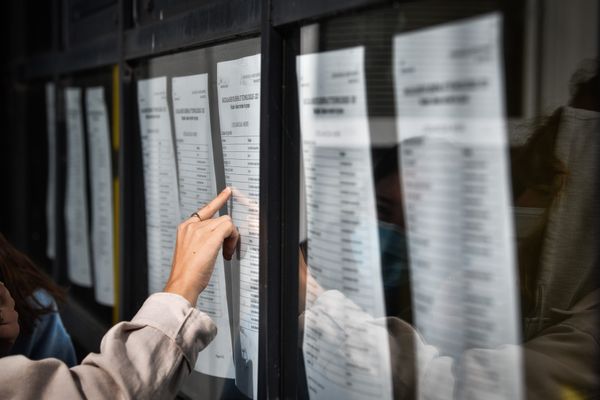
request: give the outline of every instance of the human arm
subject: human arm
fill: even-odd
[[[0,358],[0,398],[34,399],[93,398],[145,399],[174,398],[181,382],[191,371],[195,363],[198,352],[212,340],[216,333],[216,327],[207,315],[193,307],[199,294],[207,285],[214,266],[215,259],[222,245],[225,257],[230,257],[234,250],[237,239],[237,231],[229,219],[221,218],[209,219],[211,210],[218,210],[230,196],[230,190],[225,190],[208,207],[198,212],[207,218],[185,221],[179,229],[171,276],[163,293],[154,294],[147,300],[132,321],[119,323],[103,337],[100,354],[91,354],[78,366],[70,369],[63,363],[55,359],[33,361],[21,356]]]

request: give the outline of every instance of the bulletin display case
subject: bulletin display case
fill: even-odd
[[[203,353],[180,391],[181,398],[302,398],[321,399],[378,398],[591,398],[598,395],[598,216],[596,205],[600,118],[598,2],[523,1],[249,0],[105,0],[83,1],[53,0],[44,5],[49,17],[34,30],[36,3],[11,4],[9,32],[28,41],[12,46],[4,84],[13,98],[4,115],[14,135],[2,137],[2,167],[11,194],[2,198],[1,230],[61,284],[69,286],[69,299],[60,312],[81,356],[98,349],[101,337],[114,323],[132,318],[149,294],[162,290],[168,272],[176,225],[227,185],[234,188],[234,197],[219,213],[231,215],[243,238],[233,262],[218,260],[213,281],[196,306],[213,317],[221,336]],[[90,266],[87,282],[74,280],[70,241],[83,238],[68,230],[73,199],[87,209],[87,226]],[[46,109],[45,119],[27,120],[26,115],[36,109]],[[50,191],[48,170],[57,174]],[[54,224],[48,232],[48,215],[54,214]],[[99,282],[113,282],[103,293]],[[77,157],[68,150],[80,145]]]

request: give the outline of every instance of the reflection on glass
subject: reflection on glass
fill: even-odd
[[[532,396],[559,397],[565,398],[569,395],[590,398],[598,395],[598,314],[599,295],[597,270],[599,234],[597,221],[598,215],[597,168],[599,159],[600,105],[597,61],[584,61],[571,80],[571,97],[567,104],[558,108],[531,130],[527,143],[513,150],[513,187],[521,296],[527,389]]]
[[[597,178],[600,126],[598,64],[595,59],[564,62],[580,66],[561,76],[570,93],[554,111],[537,108],[537,113],[548,117],[534,117],[532,104],[520,98],[552,91],[545,87],[534,88],[514,64],[525,62],[514,55],[515,40],[506,40],[523,8],[507,10],[490,3],[460,2],[464,7],[440,6],[441,2],[432,1],[340,18],[304,28],[297,68],[302,139],[306,219],[307,226],[300,252],[300,329],[304,383],[299,396],[313,398],[364,398],[368,396],[433,399],[544,399],[593,398],[599,396],[598,355],[598,215]],[[354,89],[350,71],[355,64],[364,76],[366,113],[348,123],[352,95],[363,101]],[[385,317],[356,294],[371,289],[374,281],[384,299]],[[370,203],[352,203],[355,198],[341,183],[360,188],[360,199],[376,198],[376,219],[364,211]],[[361,137],[362,157],[351,158],[353,137]],[[378,255],[353,264],[354,254],[366,254],[378,247]],[[361,62],[343,57],[358,48],[365,53]],[[346,280],[352,267],[361,271],[351,283]],[[348,227],[335,223],[343,213],[345,222],[359,221]],[[550,69],[540,61],[537,65],[543,76]],[[373,374],[374,354],[379,364],[377,377]],[[378,301],[376,290],[368,297],[372,305]],[[566,42],[576,34],[564,31]],[[380,270],[372,265],[378,257]],[[375,336],[380,346],[371,346]]]
[[[303,350],[309,392],[314,399],[354,398],[390,399],[392,395],[389,367],[389,353],[385,328],[369,322],[375,317],[382,318],[385,314],[381,278],[378,270],[379,262],[378,236],[371,164],[364,76],[364,47],[298,56],[297,62],[301,128],[302,132],[307,201],[308,258],[306,308],[304,313]],[[338,203],[329,200],[338,198]]]
[[[419,398],[444,398],[450,388],[459,397],[521,399],[521,348],[509,346],[519,343],[514,254],[512,238],[512,219],[510,214],[504,102],[501,90],[503,80],[500,56],[501,16],[494,13],[398,35],[394,39],[394,67],[402,184],[409,245],[414,325],[420,336],[416,343]]]

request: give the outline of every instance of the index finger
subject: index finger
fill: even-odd
[[[227,186],[222,192],[209,203],[202,208],[202,209],[198,211],[198,214],[202,220],[206,220],[211,218],[215,214],[223,207],[231,195],[231,189]]]

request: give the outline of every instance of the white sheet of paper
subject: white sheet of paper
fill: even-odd
[[[104,305],[110,306],[114,305],[114,259],[113,236],[113,206],[112,183],[112,160],[110,139],[109,120],[105,99],[103,87],[86,88],[86,111],[88,134],[88,150],[91,173],[91,200],[92,226],[91,230],[95,296],[97,301]]]
[[[501,16],[495,13],[399,35],[394,38],[394,70],[402,178],[408,235],[414,314],[417,328],[426,342],[459,362],[464,352],[470,349],[494,349],[503,344],[519,344],[519,330],[515,256],[510,201],[501,47]],[[481,357],[489,356],[488,369],[455,375],[457,385],[472,398],[517,399],[522,397],[522,366],[519,353],[514,357],[494,357],[495,352],[482,352]],[[440,391],[440,399],[449,395]],[[420,364],[420,375],[426,367]]]
[[[380,269],[380,256],[366,99],[363,46],[347,49],[297,56],[297,63],[304,172],[306,179],[308,241],[308,269],[311,276],[325,290],[338,290],[351,302],[319,301],[320,307],[312,308],[319,299],[312,285],[307,285],[303,348],[310,399],[392,399],[392,392],[389,348],[386,329],[367,329],[372,323],[364,320],[363,314],[376,318],[385,317],[385,307]],[[347,333],[347,338],[340,340],[340,335],[326,329],[327,321],[333,318],[340,331]]]
[[[218,97],[220,125],[226,184],[233,189],[233,198],[230,213],[241,234],[240,253],[240,341],[243,358],[252,361],[254,399],[257,395],[258,371],[259,279],[259,189],[260,153],[260,99],[261,55],[255,55],[217,64]]]
[[[177,227],[180,221],[178,187],[175,155],[168,104],[167,83],[166,76],[137,81],[140,130],[142,144],[145,194],[148,264],[148,286],[149,294],[162,291],[169,275],[176,236]]]
[[[46,256],[51,259],[55,259],[55,251],[56,243],[55,239],[56,221],[56,215],[55,211],[56,203],[56,124],[55,120],[56,115],[55,102],[56,96],[54,83],[47,83],[45,87],[46,103],[46,117],[47,127],[48,149],[48,159],[47,190],[46,211],[47,241]]]
[[[190,76],[172,78],[172,94],[175,125],[181,219],[187,218],[193,213],[216,197],[217,193],[209,108],[209,100],[208,73]],[[223,257],[219,255],[216,260],[214,272],[208,285],[198,299],[197,308],[211,316],[218,329],[217,337],[199,353],[195,369],[202,373],[229,379],[235,378],[225,277]]]
[[[87,180],[85,152],[83,116],[81,101],[81,88],[65,88],[67,140],[67,161],[65,207],[65,218],[68,276],[73,283],[87,287],[92,286],[92,279],[89,238],[87,198]]]

